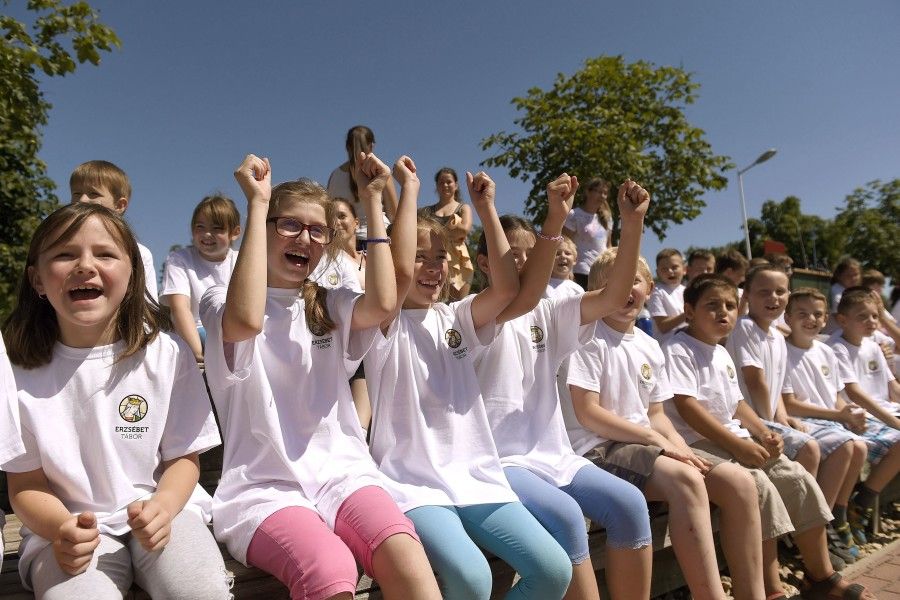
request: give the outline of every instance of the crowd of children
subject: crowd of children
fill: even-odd
[[[804,561],[803,598],[875,598],[863,586],[843,580],[838,570],[857,557],[878,494],[900,471],[900,387],[894,375],[898,328],[880,299],[884,280],[848,258],[836,270],[831,300],[813,288],[790,289],[790,275],[776,257],[753,266],[739,253],[661,251],[656,258],[656,282],[639,249],[650,196],[638,183],[591,179],[580,192],[578,178],[564,173],[547,185],[547,216],[539,230],[517,216],[496,214],[494,183],[485,172],[465,175],[471,205],[462,203],[456,171],[445,167],[434,176],[439,202],[419,211],[420,182],[414,161],[404,155],[390,168],[372,153],[373,134],[355,127],[347,137],[348,161],[333,172],[328,190],[308,178],[273,184],[269,160],[250,154],[233,173],[247,199],[243,224],[235,202],[217,193],[201,200],[190,219],[191,245],[167,256],[158,302],[153,260],[122,218],[132,194],[126,174],[110,162],[90,161],[71,176],[72,202],[43,220],[32,238],[16,305],[4,325],[0,366],[0,466],[7,473],[10,501],[23,526],[19,565],[22,582],[40,598],[122,598],[134,582],[155,598],[229,598],[231,580],[215,542],[222,542],[236,559],[277,576],[293,598],[349,599],[356,589],[357,565],[377,581],[386,599],[488,599],[493,579],[483,549],[505,560],[520,576],[506,599],[600,599],[584,518],[606,528],[606,584],[613,599],[648,599],[653,561],[648,501],[668,504],[671,543],[693,598],[723,599],[709,506],[718,506],[720,538],[736,599],[783,599],[776,541],[787,536]],[[224,444],[221,478],[212,498],[199,485],[199,453]],[[470,257],[464,242],[475,212],[484,226],[476,257]],[[621,222],[620,245],[611,248],[611,193]],[[477,294],[467,293],[474,267],[488,282]],[[652,319],[652,336],[635,326],[646,309]],[[858,480],[866,458],[873,465],[865,481]]]

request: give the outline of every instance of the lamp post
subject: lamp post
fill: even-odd
[[[744,195],[742,179],[742,174],[755,166],[768,160],[776,154],[777,150],[773,148],[766,151],[762,154],[752,163],[746,167],[738,171],[738,176],[740,199],[743,217],[743,225],[745,233],[746,254],[749,261],[752,258],[748,222],[747,212]]]

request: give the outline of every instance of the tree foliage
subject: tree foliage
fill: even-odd
[[[583,68],[569,77],[559,73],[551,89],[531,88],[524,97],[513,98],[512,103],[522,114],[514,122],[521,131],[495,133],[482,140],[482,149],[497,151],[482,164],[507,167],[511,176],[533,184],[524,211],[538,222],[544,218],[546,207],[543,191],[547,183],[563,172],[577,175],[584,181],[593,176],[601,176],[617,185],[629,177],[637,181],[651,192],[655,208],[647,215],[646,223],[662,240],[668,227],[697,217],[705,205],[702,195],[705,190],[725,188],[727,181],[723,173],[732,166],[727,157],[715,155],[701,130],[688,123],[684,109],[695,101],[699,84],[692,81],[689,73],[674,67],[658,67],[643,61],[627,64],[622,57],[601,56],[587,60]]]
[[[843,239],[842,253],[855,257],[867,267],[877,269],[897,282],[900,277],[900,198],[900,178],[884,183],[877,180],[857,189],[845,199],[845,205],[835,219],[835,233]]]
[[[38,76],[63,76],[74,71],[78,63],[100,63],[100,51],[109,51],[120,43],[114,32],[97,21],[97,14],[85,1],[63,6],[60,0],[30,0],[26,6],[33,21],[27,24],[5,14],[0,15],[0,88],[3,92],[0,96],[0,315],[7,314],[12,304],[32,233],[41,219],[57,206],[58,201],[53,192],[54,184],[47,176],[45,164],[37,157],[42,143],[40,128],[47,123],[50,106],[41,92]],[[8,6],[8,0],[2,0],[2,7]]]

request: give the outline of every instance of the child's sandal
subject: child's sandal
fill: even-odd
[[[833,593],[837,584],[842,578],[841,573],[835,572],[830,576],[823,580],[815,582],[808,578],[808,576],[804,578],[801,588],[801,597],[807,600],[861,600],[864,594],[868,590],[862,585],[857,583],[853,583],[848,586],[839,594]]]

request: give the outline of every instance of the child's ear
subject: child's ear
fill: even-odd
[[[233,228],[230,233],[230,241],[233,242],[238,238],[240,237],[241,233],[242,230],[240,225],[238,225]]]
[[[45,295],[45,291],[39,274],[34,266],[29,266],[27,269],[27,274],[32,287],[39,296]]]
[[[685,322],[690,323],[693,317],[694,309],[692,305],[685,303],[684,308]]]
[[[129,199],[125,197],[121,197],[114,201],[114,210],[120,214],[124,214],[126,210],[129,203]]]
[[[479,268],[486,276],[490,277],[489,261],[487,256],[483,254],[478,254],[476,258],[476,262]]]
[[[847,322],[847,317],[844,315],[840,313],[836,313],[835,315],[838,325],[843,329],[845,326]]]

